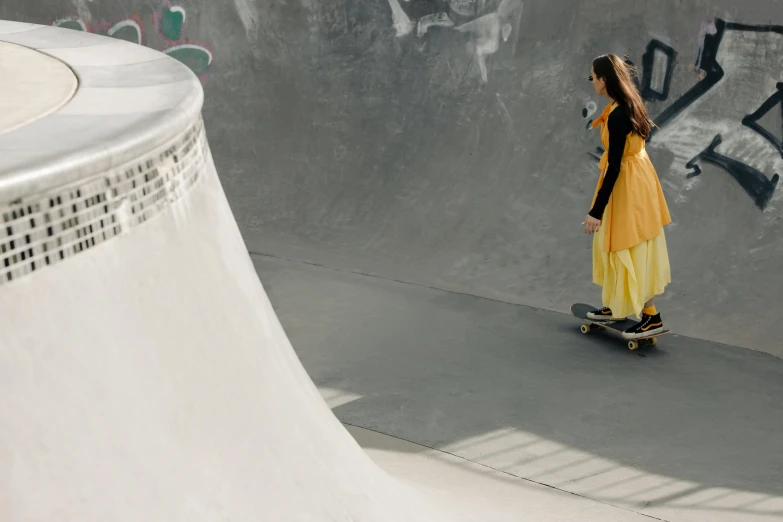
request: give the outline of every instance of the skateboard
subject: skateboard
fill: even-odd
[[[587,317],[587,313],[601,307],[597,307],[582,303],[576,303],[571,306],[571,311],[574,316],[588,322],[581,325],[581,332],[586,335],[593,329],[599,330],[604,329],[610,330],[621,335],[623,331],[636,324],[636,321],[628,319],[609,321],[604,321],[594,320]],[[657,344],[659,336],[668,334],[671,331],[666,329],[661,332],[656,333],[652,335],[628,340],[627,347],[633,351],[637,350],[640,346],[647,345],[653,346]]]

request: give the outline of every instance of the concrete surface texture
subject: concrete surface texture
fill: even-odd
[[[563,312],[575,301],[597,302],[601,293],[590,281],[590,245],[581,228],[597,178],[598,135],[585,127],[605,106],[587,81],[592,57],[606,52],[627,53],[644,73],[641,88],[660,129],[648,145],[675,219],[668,234],[674,281],[659,302],[666,324],[678,333],[783,355],[783,345],[771,325],[777,321],[783,236],[783,205],[777,175],[783,166],[781,112],[783,17],[778,0],[655,2],[477,0],[277,2],[257,0],[159,2],[144,0],[113,1],[5,0],[0,16],[66,26],[138,41],[182,59],[205,79],[206,115],[220,173],[249,250]]]
[[[436,450],[373,431],[349,425],[348,430],[370,457],[391,475],[412,484],[434,501],[447,505],[459,504],[461,512],[478,520],[484,520],[489,512],[502,513],[509,521],[550,522],[649,522],[649,516],[603,502],[592,500],[544,485],[518,479],[502,471],[491,469],[484,465],[442,451]]]
[[[138,467],[146,498],[176,498],[192,510],[200,491],[221,496],[210,515],[222,515],[224,506],[249,511],[292,483],[284,475],[260,501],[251,476],[284,463],[304,471],[313,488],[343,477],[369,476],[391,499],[426,496],[421,505],[394,504],[426,518],[428,509],[455,509],[464,515],[491,504],[499,518],[542,520],[776,521],[783,519],[780,456],[781,358],[676,335],[682,334],[783,355],[774,331],[780,279],[775,272],[782,253],[779,192],[774,174],[780,170],[780,31],[775,2],[555,2],[471,1],[271,2],[5,0],[0,17],[38,22],[141,44],[178,59],[201,79],[206,93],[205,120],[222,182],[244,238],[242,243],[212,168],[178,215],[168,214],[142,237],[131,236],[102,259],[78,258],[0,296],[2,310],[55,286],[55,277],[70,282],[40,306],[57,332],[43,332],[36,346],[1,353],[21,369],[0,415],[48,427],[39,438],[50,447]],[[586,82],[591,57],[604,52],[628,53],[645,72],[641,86],[661,129],[648,144],[676,219],[668,234],[675,281],[660,304],[673,335],[643,358],[598,337],[581,337],[566,307],[600,294],[590,283],[589,244],[580,229],[595,184],[598,137],[585,128],[602,106]],[[127,316],[92,324],[111,351],[89,350],[79,344],[85,333],[61,315],[65,298],[95,292],[94,307],[111,308],[119,294],[138,304],[145,344],[132,337]],[[302,371],[247,261],[238,262],[247,247],[301,360],[334,412],[378,465],[403,482],[386,481],[318,404],[319,397]],[[51,346],[77,345],[84,360],[104,362],[110,373],[90,372],[75,390],[55,373],[42,389],[35,363],[54,360],[75,375],[87,370]],[[230,485],[192,471],[187,451],[206,456],[204,466],[237,465]],[[135,456],[160,451],[170,459],[172,483],[143,471]],[[46,406],[60,396],[85,405],[53,420]],[[56,436],[96,422],[99,428],[78,446]],[[339,490],[365,515],[379,506],[350,488]],[[133,410],[133,429],[117,433],[117,405]],[[52,473],[44,461],[19,482],[33,491],[58,483],[35,484],[35,469]],[[261,400],[258,386],[268,395],[297,388],[293,402]],[[158,96],[148,96],[147,116],[162,119]],[[3,328],[38,326],[6,313]],[[261,337],[282,350],[258,353],[251,344]],[[108,389],[121,392],[115,401],[94,402]],[[139,66],[145,72],[128,84],[156,77],[156,70]],[[81,126],[84,139],[101,131],[89,122]],[[30,343],[26,333],[15,329],[11,343]],[[41,400],[41,409],[30,412],[22,397]],[[230,362],[214,346],[239,352]],[[144,435],[165,432],[152,448]],[[121,477],[111,476],[101,487],[122,485]],[[150,125],[142,119],[131,126],[139,133]],[[170,434],[166,418],[180,422]],[[256,423],[272,415],[279,423]]]
[[[178,61],[137,45],[59,28],[0,21],[0,43],[13,43],[57,57],[81,79],[76,95],[59,110],[0,136],[0,328],[0,521],[15,522],[38,520],[122,521],[313,520],[443,521],[470,520],[452,506],[437,505],[410,486],[392,478],[374,463],[333,415],[302,366],[279,323],[255,271],[215,171],[200,113],[203,92],[199,80]],[[117,87],[130,74],[137,87]],[[509,520],[488,512],[489,520]],[[60,152],[59,162],[52,161],[52,150]],[[90,141],[91,132],[103,135]]]
[[[199,113],[203,93],[197,77],[176,61],[137,45],[60,28],[0,21],[0,44],[24,45],[32,55],[40,51],[74,71],[80,82],[74,97],[53,112],[0,135],[0,213],[4,225],[0,231],[0,395],[0,518],[5,522],[63,519],[85,520],[248,520],[517,521],[522,505],[527,520],[580,521],[640,522],[643,515],[540,485],[520,490],[517,483],[501,484],[479,464],[466,463],[388,436],[341,425],[330,410],[335,396],[322,397],[299,361],[256,274],[218,178]],[[22,66],[21,79],[31,77]]]
[[[594,509],[614,507],[614,517],[638,515],[671,522],[783,522],[783,438],[773,435],[783,431],[783,360],[766,354],[670,334],[655,347],[631,353],[620,339],[598,333],[585,336],[579,332],[579,322],[571,316],[263,256],[253,256],[255,264],[279,318],[306,369],[340,420],[349,425],[366,451],[391,473],[405,476],[429,490],[438,485],[453,493],[472,487],[525,520],[570,520],[603,520]],[[564,492],[593,503],[570,503],[554,494]],[[537,486],[547,486],[554,495],[548,502],[540,496]],[[417,449],[398,441],[416,442]],[[388,437],[368,436],[364,430]]]

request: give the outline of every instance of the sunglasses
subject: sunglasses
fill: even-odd
[[[588,81],[591,81],[592,83],[593,79],[593,75],[589,75],[588,77]]]

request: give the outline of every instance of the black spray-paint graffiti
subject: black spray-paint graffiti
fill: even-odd
[[[702,152],[685,165],[693,171],[687,177],[694,177],[701,174],[701,169],[697,162],[702,161],[720,167],[731,175],[762,210],[765,208],[771,197],[778,180],[778,174],[774,175],[771,182],[759,171],[735,159],[730,158],[715,151],[722,141],[721,135],[716,135],[711,144]]]
[[[657,100],[662,101],[668,99],[675,61],[677,53],[673,48],[657,40],[651,40],[643,57],[642,66],[642,80],[641,93],[644,99],[649,100]]]
[[[783,26],[739,24],[717,20],[702,26],[701,41],[695,68],[699,73],[699,81],[662,111],[654,120],[656,125],[649,140],[673,152],[677,161],[690,171],[685,176],[689,179],[702,174],[701,163],[713,164],[728,173],[748,195],[760,210],[766,209],[774,194],[779,180],[777,172],[770,179],[763,172],[780,168],[783,155],[783,84],[776,81],[783,70]],[[651,40],[642,59],[641,93],[646,101],[664,101],[669,98],[677,56],[673,48],[658,40]],[[743,127],[754,132],[742,132]],[[718,146],[726,150],[718,153]]]
[[[433,28],[447,28],[470,36],[469,50],[474,57],[484,84],[488,81],[487,57],[498,52],[502,42],[508,42],[511,35],[518,32],[520,23],[523,5],[522,0],[450,0],[415,2],[403,0],[403,4],[411,4],[407,9],[397,0],[388,0],[392,17],[392,23],[398,37],[404,37],[416,30],[416,35],[420,40]]]
[[[759,109],[752,114],[747,116],[742,120],[742,124],[752,129],[759,134],[776,148],[783,158],[783,128],[779,138],[772,132],[759,123],[764,117],[774,109],[778,110],[780,114],[780,120],[783,121],[783,82],[778,82],[776,86],[778,91],[765,101]]]

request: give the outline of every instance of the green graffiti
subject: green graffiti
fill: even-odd
[[[76,18],[68,18],[70,19],[57,20],[51,25],[58,27],[80,31],[87,31],[82,21]]]
[[[142,44],[142,31],[140,25],[135,21],[131,19],[127,19],[117,23],[108,30],[106,34],[114,38],[137,44]]]
[[[173,6],[169,7],[165,7],[161,10],[160,15],[159,29],[164,37],[172,41],[176,41],[181,38],[183,29],[186,19],[186,13],[184,8],[179,6]]]
[[[153,24],[165,42],[158,50],[184,64],[204,81],[213,60],[213,55],[207,46],[191,41],[184,37],[185,26],[187,19],[185,7],[170,4],[167,0],[152,17]],[[114,23],[103,21],[94,22],[89,24],[77,17],[57,20],[51,24],[57,27],[94,33],[137,44],[144,45],[144,23],[138,15],[131,15],[121,21]]]
[[[63,22],[60,26],[61,27],[74,30],[82,31],[83,29],[81,25],[78,21],[65,21],[67,22]]]
[[[184,44],[168,48],[163,51],[167,55],[181,62],[188,67],[199,76],[208,72],[210,66],[212,61],[212,54],[204,47],[194,44]]]

